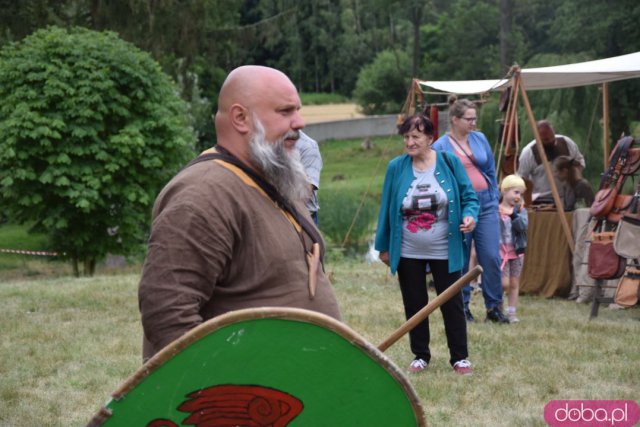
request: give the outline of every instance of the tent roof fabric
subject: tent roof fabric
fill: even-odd
[[[420,85],[429,87],[438,91],[446,93],[467,94],[475,94],[501,90],[509,84],[509,80],[505,79],[499,80],[479,80],[457,81],[419,81]]]
[[[640,51],[630,54],[598,60],[548,67],[521,69],[521,82],[525,89],[532,90],[565,88],[596,84],[640,77]],[[495,79],[493,80],[442,81],[419,81],[420,85],[428,87],[445,93],[468,94],[475,94],[493,91],[501,91],[513,82],[507,79]]]

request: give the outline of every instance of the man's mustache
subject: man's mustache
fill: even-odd
[[[284,140],[293,139],[297,141],[300,137],[300,135],[299,131],[289,131],[283,136],[282,140]]]

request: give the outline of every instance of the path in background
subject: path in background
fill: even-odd
[[[358,106],[355,104],[326,104],[324,105],[315,105],[303,106],[301,112],[304,119],[307,124],[341,120],[345,120],[364,117],[364,115],[358,111]]]

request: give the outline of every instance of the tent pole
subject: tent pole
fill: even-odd
[[[514,126],[511,125],[513,120],[516,120],[516,106],[518,95],[518,85],[519,79],[515,79],[514,86],[513,84],[509,98],[507,111],[504,120],[504,130],[500,142],[498,155],[498,159],[496,164],[497,168],[498,182],[503,178],[503,174],[501,165],[503,161],[503,150],[505,159],[506,160],[508,141],[510,141],[517,128],[517,124]],[[514,171],[517,170],[516,163],[517,165],[518,143],[516,139],[516,156],[514,156]]]
[[[517,171],[517,164],[519,152],[520,152],[519,147],[518,123],[517,112],[518,93],[520,82],[519,77],[515,82],[514,92],[513,96],[512,105],[511,119],[513,124],[509,130],[516,134],[515,135],[515,143],[516,143],[514,159],[513,161],[514,171]],[[510,141],[512,136],[510,131],[507,141]],[[506,150],[505,153],[506,156]]]
[[[606,170],[608,166],[609,150],[609,94],[608,83],[602,83],[603,107],[603,159],[604,165],[603,170]]]
[[[548,182],[549,182],[559,218],[569,247],[572,254],[573,255],[575,251],[574,241],[571,229],[566,218],[562,201],[560,198],[552,171],[545,153],[541,138],[538,131],[537,126],[528,98],[525,88],[521,80],[519,85],[522,98],[532,130],[534,134],[538,151],[542,160]],[[515,78],[520,79],[520,74]]]

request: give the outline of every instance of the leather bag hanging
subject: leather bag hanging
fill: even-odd
[[[637,305],[640,291],[640,270],[630,267],[628,267],[625,272],[624,276],[619,280],[614,296],[614,303],[624,307],[629,307]]]
[[[617,142],[611,155],[609,165],[601,179],[599,190],[595,193],[594,201],[590,208],[591,215],[597,218],[603,218],[607,216],[615,204],[616,198],[621,190],[627,175],[622,172],[627,163],[629,148],[634,142],[633,138],[629,137],[625,137]]]
[[[619,278],[623,275],[626,264],[626,259],[618,255],[614,249],[613,242],[615,235],[615,231],[593,231],[592,238],[588,254],[588,275],[592,278],[598,280],[607,280]]]
[[[617,227],[613,243],[615,252],[622,257],[629,259],[633,259],[640,258],[640,192],[636,192],[631,201],[628,207],[622,216]]]
[[[633,196],[631,195],[625,195],[619,194],[615,197],[613,205],[610,210],[606,217],[607,221],[614,223],[618,223],[621,219],[624,213],[630,206]]]
[[[597,191],[595,195],[594,200],[590,208],[590,213],[593,217],[600,218],[604,218],[610,213],[614,206],[618,195],[624,183],[625,176],[620,174],[617,178],[617,180],[613,183]]]

